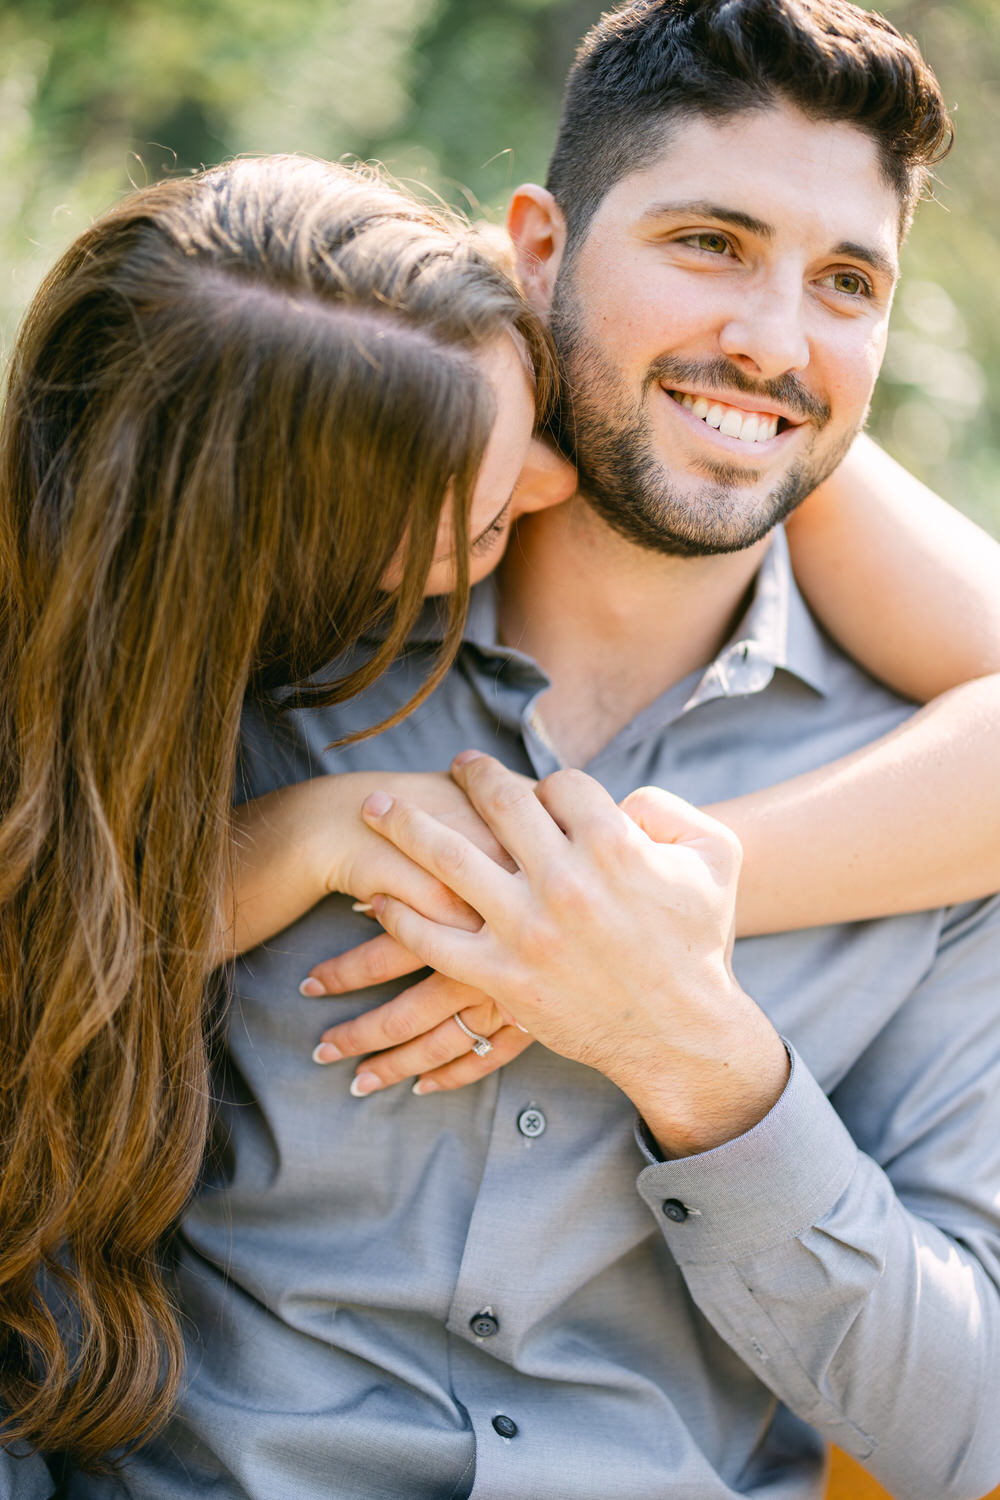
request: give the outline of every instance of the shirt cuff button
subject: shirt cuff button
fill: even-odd
[[[662,1212],[671,1222],[682,1223],[688,1218],[688,1210],[680,1200],[672,1198],[665,1200],[662,1204]]]

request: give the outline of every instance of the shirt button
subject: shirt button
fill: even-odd
[[[470,1328],[477,1338],[487,1338],[496,1334],[499,1330],[499,1322],[493,1315],[485,1312],[475,1314],[470,1321]]]
[[[667,1218],[676,1223],[683,1223],[688,1216],[688,1210],[680,1200],[674,1199],[666,1199],[662,1205],[662,1212]]]
[[[492,1419],[492,1425],[494,1429],[501,1437],[508,1438],[512,1438],[518,1434],[518,1427],[515,1421],[508,1416],[503,1414],[499,1414]]]
[[[517,1128],[522,1135],[528,1138],[535,1138],[539,1136],[545,1131],[547,1123],[545,1115],[538,1109],[530,1105],[517,1116]]]

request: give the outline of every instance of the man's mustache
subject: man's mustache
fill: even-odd
[[[648,390],[654,383],[669,387],[693,385],[708,392],[727,390],[768,399],[821,428],[831,419],[830,405],[819,400],[791,373],[766,381],[756,381],[747,376],[738,366],[723,357],[702,361],[683,361],[671,356],[662,356],[650,364],[644,383],[644,390]]]

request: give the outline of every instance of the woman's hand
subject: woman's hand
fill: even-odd
[[[532,1038],[516,1027],[487,995],[435,972],[382,1005],[326,1030],[313,1054],[315,1062],[326,1064],[357,1055],[365,1058],[356,1071],[350,1092],[360,1097],[415,1076],[414,1093],[420,1095],[456,1089],[478,1081],[516,1057],[531,1044]],[[424,965],[386,937],[350,951],[341,972],[343,991],[353,991]],[[489,1041],[491,1050],[476,1052],[473,1039],[454,1021],[457,1014],[470,1031]],[[320,993],[314,972],[302,987],[304,994]],[[371,955],[382,942],[392,945],[384,961]],[[331,977],[322,993],[338,993],[338,981]]]
[[[533,1038],[486,994],[441,973],[433,973],[384,1004],[325,1031],[312,1057],[322,1065],[353,1056],[365,1057],[355,1074],[352,1092],[359,1097],[415,1076],[417,1095],[459,1088],[479,1081],[524,1051]],[[315,966],[300,987],[303,994],[317,996],[348,994],[397,979],[426,967],[423,961],[385,931],[369,941]],[[664,803],[672,809],[677,799],[645,787],[627,797],[620,807],[635,825],[655,840],[664,834]],[[470,1039],[454,1021],[456,1013],[473,1030],[492,1042],[490,1052],[477,1056]],[[533,791],[535,783],[503,771],[506,797]],[[470,908],[462,902],[463,921],[449,924],[477,931],[482,919],[464,920]],[[382,792],[390,792],[390,776],[380,782]],[[407,777],[394,778],[405,794]],[[677,835],[676,821],[669,821],[668,833]],[[513,862],[504,855],[504,869],[514,870]],[[461,816],[451,822],[460,832]],[[725,957],[732,951],[730,934]]]
[[[341,803],[348,799],[350,814],[335,828],[322,832],[328,860],[323,877],[325,892],[351,894],[363,902],[385,889],[382,879],[403,883],[416,897],[420,908],[440,922],[475,929],[481,922],[461,899],[385,839],[363,819],[360,808],[369,790],[376,785],[419,806],[422,812],[463,837],[500,867],[513,870],[513,861],[448,773],[392,773],[364,772],[335,777]]]
[[[482,928],[461,930],[429,920],[395,896],[376,895],[372,905],[387,930],[428,965],[492,996],[505,1013],[558,1053],[601,1071],[634,1100],[663,1149],[674,1156],[709,1149],[750,1128],[773,1106],[787,1081],[788,1055],[765,1015],[738,987],[728,966],[740,848],[728,830],[680,800],[655,790],[636,795],[628,817],[596,782],[578,772],[560,772],[533,789],[518,783],[495,760],[470,753],[455,762],[452,772],[518,866],[504,871],[458,834],[382,790],[366,800],[367,821],[483,915]]]
[[[372,790],[383,787],[414,802],[447,827],[459,832],[487,856],[509,866],[505,852],[447,772],[418,774],[359,772],[320,776],[282,789],[237,808],[232,816],[236,874],[233,889],[225,894],[227,944],[221,958],[230,958],[253,947],[293,923],[327,894],[340,891],[366,902],[372,894],[390,888],[428,918],[475,928],[479,922],[464,902],[369,827],[359,814],[362,802]]]

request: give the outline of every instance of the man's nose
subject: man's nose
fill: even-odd
[[[810,347],[805,322],[804,294],[801,280],[796,274],[795,278],[772,276],[751,287],[744,286],[742,299],[721,329],[719,341],[721,351],[746,372],[762,379],[772,379],[791,372],[804,370],[810,359]]]

